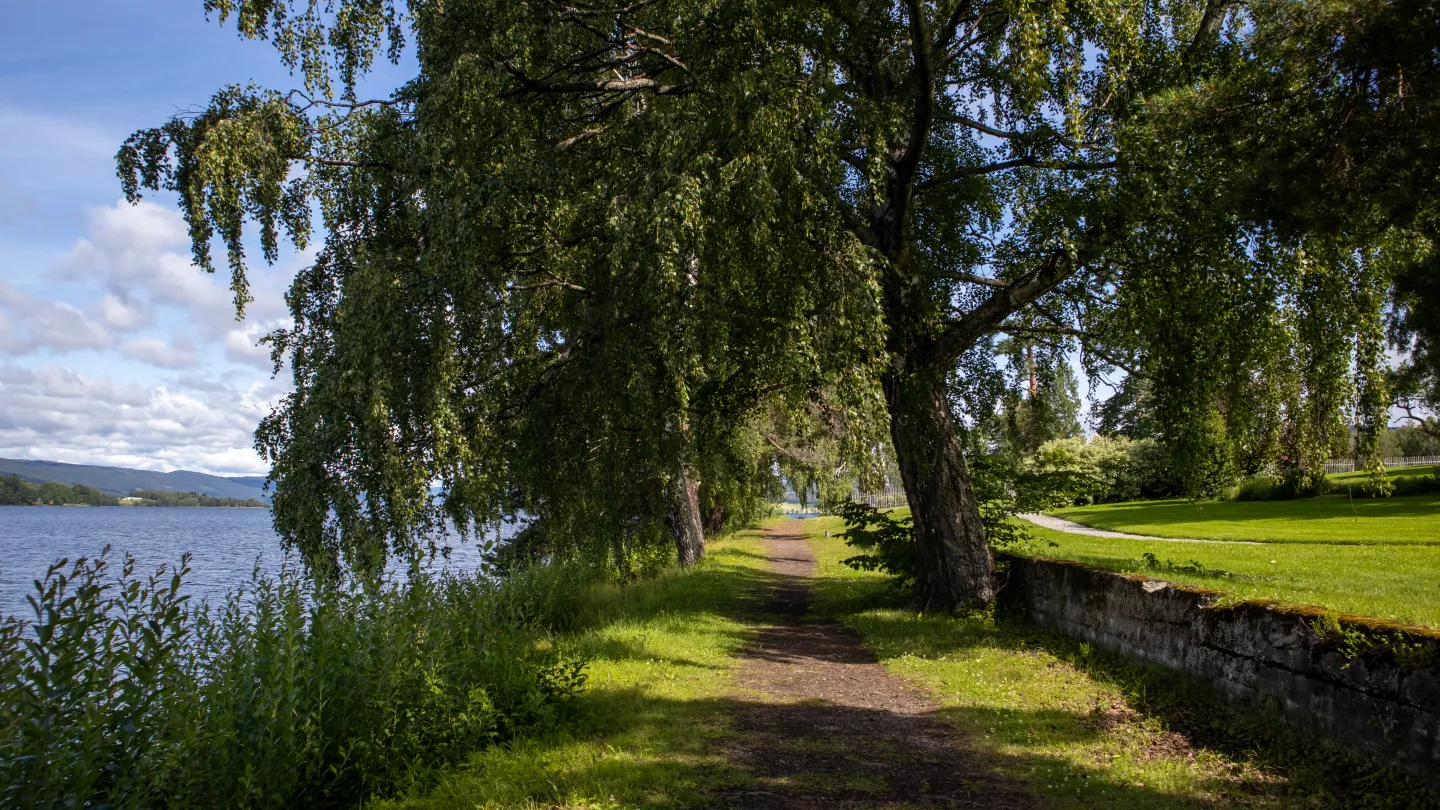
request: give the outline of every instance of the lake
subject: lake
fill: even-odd
[[[225,508],[69,507],[0,506],[0,614],[33,618],[25,596],[34,593],[33,580],[43,577],[49,566],[60,557],[96,556],[107,543],[112,546],[112,570],[118,572],[123,553],[136,557],[136,572],[150,573],[161,564],[176,564],[184,552],[192,552],[192,572],[186,580],[185,592],[217,604],[229,592],[248,582],[258,559],[264,572],[278,572],[285,555],[273,530],[269,509]],[[454,549],[447,565],[458,570],[478,569],[481,555],[473,543],[462,544],[452,535]]]

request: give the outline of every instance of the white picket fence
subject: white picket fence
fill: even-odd
[[[908,502],[903,488],[897,487],[885,487],[878,492],[861,494],[854,496],[857,501],[864,502],[878,509],[894,508],[907,506]]]
[[[1418,456],[1412,457],[1385,458],[1383,461],[1386,468],[1391,468],[1437,464],[1440,464],[1440,456]],[[1324,464],[1325,473],[1346,473],[1355,471],[1355,463],[1353,459],[1347,460],[1332,459]]]

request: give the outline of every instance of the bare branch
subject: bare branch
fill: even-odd
[[[1093,171],[1113,169],[1117,166],[1116,161],[1090,162],[1051,162],[1032,157],[1023,157],[1001,162],[961,168],[935,176],[916,184],[917,192],[936,187],[967,177],[994,173],[1015,168],[1030,167],[1050,170],[1073,171]]]
[[[977,16],[970,14],[972,0],[957,0],[956,4],[935,41],[935,49],[937,53],[943,53],[953,40],[960,26],[966,22],[971,22],[977,20]]]
[[[948,271],[941,274],[944,277],[969,283],[1002,289],[1008,287],[1009,283],[1003,280],[979,276],[968,273],[956,271]]]
[[[1395,406],[1405,411],[1405,415],[1398,418],[1402,420],[1409,420],[1415,422],[1418,428],[1429,437],[1440,438],[1440,420],[1430,417],[1416,416],[1413,412],[1416,407],[1409,397],[1403,397],[1394,402]]]
[[[946,115],[939,118],[943,122],[959,124],[995,137],[1010,139],[1021,137],[1025,134],[1017,131],[1002,130],[989,126],[977,120],[961,115]]]
[[[1094,336],[1082,330],[1066,327],[1039,327],[1012,325],[1002,325],[992,331],[1010,334],[1036,334],[1062,336],[1069,336],[1086,338]]]

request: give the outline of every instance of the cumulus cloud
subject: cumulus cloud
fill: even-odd
[[[99,305],[101,319],[105,325],[119,332],[130,332],[147,325],[154,319],[151,309],[145,302],[134,299],[127,295],[119,295],[112,292],[104,294]]]
[[[261,338],[273,331],[274,325],[268,327],[253,323],[229,331],[225,343],[226,357],[234,362],[250,365],[267,371],[273,369],[270,346],[259,344]]]
[[[36,291],[0,281],[0,456],[52,459],[66,462],[248,474],[265,472],[265,466],[252,449],[254,428],[289,389],[289,380],[272,380],[269,348],[257,345],[263,335],[289,323],[283,295],[296,268],[310,256],[298,255],[283,267],[254,266],[250,281],[254,299],[243,322],[236,322],[228,275],[205,274],[193,264],[187,230],[177,212],[149,202],[134,206],[121,202],[93,211],[85,231],[48,275],[58,300],[42,300]],[[89,374],[96,365],[86,359],[83,373],[63,364],[59,356],[82,349],[100,351],[108,378]],[[171,333],[169,339],[155,333],[157,327]]]
[[[52,363],[34,371],[12,366],[0,366],[0,456],[58,460],[73,463],[112,464],[158,469],[188,469],[225,474],[254,474],[266,472],[266,466],[252,449],[254,427],[284,391],[269,381],[248,383],[242,387],[217,386],[211,391],[183,390],[170,385],[144,386],[124,381],[92,377]]]
[[[81,349],[99,349],[110,345],[110,337],[104,327],[90,318],[85,312],[66,302],[36,300],[5,282],[0,282],[0,310],[8,310],[0,314],[0,351],[13,355],[26,354],[41,349],[63,352]]]
[[[157,338],[138,338],[126,342],[121,348],[122,354],[132,359],[162,368],[177,369],[194,367],[197,362],[197,354],[194,346],[189,340],[177,339],[171,345]]]
[[[116,318],[115,328],[143,317],[143,301],[174,306],[190,313],[206,339],[224,342],[235,323],[234,299],[228,275],[207,273],[194,264],[186,224],[176,211],[145,200],[134,206],[122,200],[93,212],[86,236],[75,243],[66,258],[51,273],[59,281],[101,283],[110,291],[100,305]],[[285,316],[283,295],[294,268],[270,268],[258,262],[248,270],[254,301],[246,307],[247,318],[270,321]]]

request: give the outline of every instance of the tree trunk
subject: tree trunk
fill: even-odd
[[[921,609],[954,612],[986,607],[994,601],[993,559],[983,531],[978,504],[943,385],[943,377],[933,372],[892,374],[884,383],[891,423],[892,440],[915,528],[917,548],[917,596]]]
[[[706,532],[712,535],[719,534],[723,529],[727,514],[725,509],[721,504],[717,503],[712,506],[710,511],[705,529]]]
[[[677,548],[679,564],[683,567],[693,566],[704,554],[704,539],[698,493],[699,485],[688,465],[683,465],[679,475],[672,480],[670,487],[670,505],[666,522]]]

